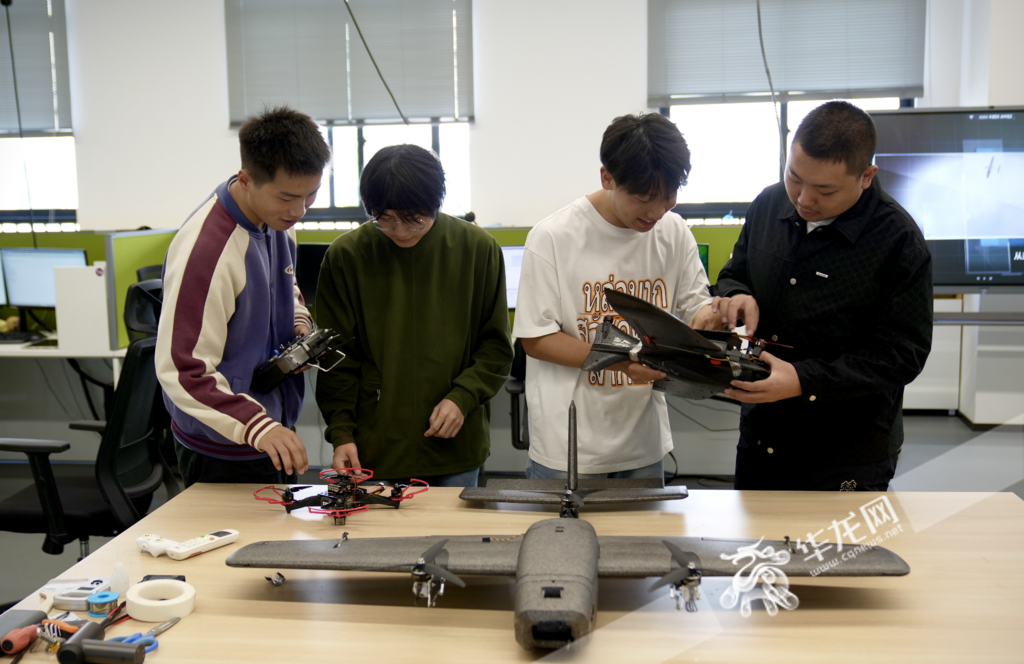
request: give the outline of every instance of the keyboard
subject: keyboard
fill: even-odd
[[[42,339],[43,335],[34,331],[11,331],[9,332],[0,332],[0,344],[24,344]]]

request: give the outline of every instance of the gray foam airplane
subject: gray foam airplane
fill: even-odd
[[[569,475],[564,492],[562,516],[534,522],[524,534],[506,535],[401,537],[317,540],[257,542],[234,551],[225,562],[232,567],[307,569],[411,573],[413,594],[431,607],[444,592],[446,583],[466,587],[459,575],[515,575],[514,626],[516,640],[523,648],[561,648],[592,632],[597,612],[598,579],[604,577],[631,578],[660,577],[650,590],[668,586],[678,609],[696,610],[702,576],[735,576],[742,570],[736,561],[742,548],[753,560],[768,560],[773,564],[761,578],[776,578],[773,569],[790,576],[901,576],[909,573],[909,566],[896,554],[882,547],[859,547],[856,557],[848,558],[833,547],[806,558],[797,553],[798,544],[790,541],[770,541],[668,536],[599,536],[591,524],[574,516],[583,500],[578,496],[575,457],[575,405],[570,406]]]

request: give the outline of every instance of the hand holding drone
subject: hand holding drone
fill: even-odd
[[[318,476],[328,484],[326,493],[319,493],[297,500],[294,493],[312,487],[308,485],[278,488],[271,485],[254,492],[255,499],[278,505],[283,505],[288,513],[300,508],[309,508],[309,513],[324,514],[334,517],[335,525],[344,525],[346,517],[356,513],[368,511],[371,504],[384,505],[398,509],[402,502],[428,490],[430,485],[421,480],[411,478],[411,485],[397,484],[390,487],[384,484],[375,484],[364,487],[359,485],[373,477],[373,470],[357,468],[353,469],[324,469]],[[350,474],[356,470],[366,474],[358,479]],[[261,494],[268,490],[276,494],[276,498]],[[384,494],[389,487],[391,492]]]

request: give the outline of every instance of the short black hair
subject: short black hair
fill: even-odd
[[[387,210],[392,210],[405,220],[415,215],[436,217],[446,193],[445,176],[440,160],[433,152],[413,144],[402,144],[381,148],[364,167],[360,181],[360,195],[367,214],[372,218],[377,218]]]
[[[872,164],[877,141],[877,132],[873,121],[867,113],[849,102],[836,100],[825,103],[815,108],[803,119],[794,135],[793,144],[799,143],[804,153],[816,160],[845,164],[849,175],[859,176]]]
[[[643,196],[666,196],[676,191],[685,184],[691,168],[689,150],[685,140],[678,128],[671,120],[658,113],[635,114],[616,117],[604,132],[600,150],[600,160],[618,185],[631,194]]]
[[[320,175],[331,159],[330,151],[315,121],[309,116],[285,106],[265,110],[257,116],[249,118],[242,126],[239,132],[239,138],[242,168],[248,172],[257,186],[273,180],[279,168],[283,168],[290,176]]]

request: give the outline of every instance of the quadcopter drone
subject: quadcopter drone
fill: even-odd
[[[430,486],[422,480],[411,479],[411,485],[399,484],[390,487],[384,484],[375,484],[364,487],[358,485],[372,478],[374,471],[358,468],[354,469],[328,469],[320,472],[319,477],[327,483],[327,492],[296,499],[295,493],[302,490],[312,488],[310,485],[278,488],[271,485],[254,492],[254,498],[276,505],[283,505],[288,513],[300,508],[308,508],[310,513],[333,516],[335,525],[344,525],[348,516],[356,513],[368,511],[371,505],[384,505],[398,509],[402,502],[428,490]],[[354,478],[353,472],[366,472],[366,477]],[[276,498],[261,494],[268,490],[276,494]],[[390,488],[386,496],[385,491]]]

